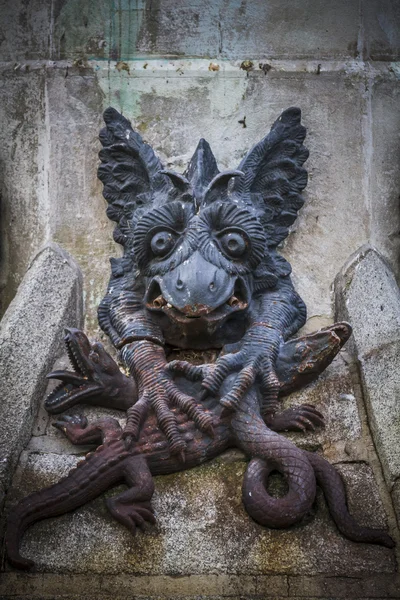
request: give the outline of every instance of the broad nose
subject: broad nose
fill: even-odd
[[[222,269],[213,265],[205,260],[197,250],[192,256],[172,271],[164,275],[159,281],[162,293],[167,302],[188,316],[199,316],[207,314],[223,304],[232,296],[236,279]]]

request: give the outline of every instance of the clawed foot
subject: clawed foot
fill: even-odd
[[[55,422],[53,426],[63,432],[70,441],[75,444],[93,444],[103,442],[120,437],[121,433],[121,428],[117,420],[112,418],[103,418],[89,424],[85,416],[73,415],[74,416],[64,415]]]
[[[305,404],[290,408],[274,415],[270,419],[266,418],[266,422],[269,428],[276,432],[283,431],[297,431],[306,432],[307,430],[314,431],[318,427],[324,427],[324,417],[315,407],[309,404]]]
[[[259,384],[259,388],[261,399],[261,412],[264,413],[265,409],[276,407],[279,389],[279,381],[269,358],[267,354],[257,348],[245,348],[236,353],[223,355],[219,358],[213,370],[209,372],[202,382],[203,392],[201,397],[202,401],[209,395],[217,396],[225,380],[232,374],[237,373],[236,378],[230,390],[220,398],[220,404],[228,411],[236,411],[249,390],[257,380]]]
[[[173,374],[182,374],[193,381],[202,377],[202,373],[194,366],[183,367],[185,363],[177,362],[166,364],[163,349],[144,341],[136,344],[133,350],[133,357],[129,356],[127,347],[122,350],[122,354],[126,353],[126,363],[132,359],[132,367],[135,378],[138,383],[139,399],[127,412],[127,423],[122,435],[128,448],[133,441],[138,439],[143,424],[151,408],[155,412],[158,424],[168,441],[171,454],[179,455],[184,460],[186,444],[179,430],[174,408],[178,409],[184,413],[195,423],[198,428],[209,436],[213,436],[213,416],[199,405],[194,398],[182,392],[173,381]]]
[[[85,416],[75,415],[72,416],[66,415],[59,417],[57,421],[53,423],[53,427],[61,431],[69,438],[75,434],[82,432],[82,430],[86,429],[88,422],[87,418]]]
[[[134,503],[124,503],[116,498],[108,498],[106,501],[107,506],[114,518],[126,527],[134,535],[138,527],[144,529],[146,522],[154,525],[156,521],[153,510],[149,501],[138,502]]]

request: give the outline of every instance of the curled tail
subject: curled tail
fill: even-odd
[[[20,541],[27,528],[34,523],[40,520],[61,515],[76,509],[99,495],[122,478],[122,469],[117,467],[119,462],[121,464],[127,453],[115,443],[111,449],[112,443],[106,446],[102,446],[93,454],[89,460],[84,460],[63,479],[51,486],[40,491],[32,493],[21,501],[10,513],[8,517],[6,536],[6,547],[9,562],[16,568],[27,570],[35,564],[32,560],[22,557],[19,550]]]
[[[252,518],[262,525],[275,528],[285,528],[297,522],[309,511],[315,498],[316,486],[314,471],[306,455],[291,442],[282,436],[270,430],[259,415],[254,411],[248,409],[244,411],[238,410],[232,419],[231,426],[240,446],[248,456],[252,457],[244,477],[242,496],[245,507]],[[288,492],[284,497],[276,498],[269,494],[266,487],[268,476],[273,471],[279,471],[284,477],[288,486]]]
[[[341,477],[334,467],[319,455],[309,452],[304,452],[314,469],[317,481],[324,493],[330,512],[335,523],[342,534],[352,541],[377,544],[392,548],[395,546],[394,540],[383,530],[369,528],[360,526],[349,513],[346,502],[346,494],[344,485]]]

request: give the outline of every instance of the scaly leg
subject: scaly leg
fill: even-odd
[[[137,527],[143,527],[146,521],[154,524],[155,520],[154,513],[150,503],[154,490],[154,482],[145,458],[141,455],[127,458],[124,465],[124,477],[127,485],[131,486],[128,490],[106,500],[107,507],[116,520],[128,528],[134,535]]]

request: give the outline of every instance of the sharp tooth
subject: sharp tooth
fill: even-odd
[[[169,303],[167,303],[166,307],[167,305],[167,308],[172,308],[172,305]]]

